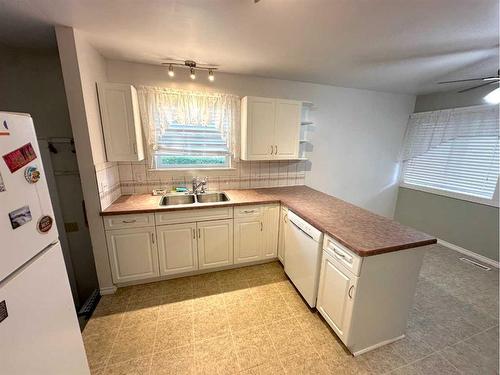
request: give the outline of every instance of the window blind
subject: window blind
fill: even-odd
[[[163,153],[171,155],[229,155],[229,150],[228,145],[221,132],[214,126],[204,126],[204,127],[188,125],[175,124],[168,127],[164,134],[160,135],[157,144],[159,153]]]
[[[492,199],[498,180],[500,164],[499,159],[498,109],[491,106],[480,106],[470,108],[442,111],[429,112],[424,114],[419,114],[410,118],[409,129],[405,143],[406,157],[403,168],[403,183],[426,187],[488,199]]]

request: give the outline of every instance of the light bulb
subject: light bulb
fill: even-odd
[[[170,77],[174,77],[175,73],[174,74],[173,66],[171,65],[169,65],[168,74]]]
[[[196,79],[196,77],[195,72],[193,68],[191,68],[190,71],[190,77],[192,80]]]
[[[484,101],[490,104],[499,104],[500,102],[500,88],[496,88],[485,96],[483,98]]]
[[[210,68],[208,75],[208,77],[209,81],[213,82],[215,79],[214,75],[212,70]]]

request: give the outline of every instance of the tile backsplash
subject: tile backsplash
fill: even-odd
[[[120,183],[120,179],[119,172],[118,163],[114,162],[105,162],[107,163],[102,163],[95,166],[96,175],[101,205],[101,209],[103,210],[107,207],[122,194]]]
[[[150,194],[154,188],[165,188],[170,191],[173,187],[185,186],[190,188],[193,176],[206,177],[208,181],[207,186],[208,190],[216,191],[221,190],[272,187],[283,186],[304,185],[305,179],[305,161],[239,161],[233,163],[232,169],[228,170],[166,171],[156,170],[150,170],[147,162],[107,162],[95,166],[97,180],[102,211],[121,195],[136,194]]]
[[[164,171],[158,170],[149,170],[148,162],[119,162],[118,166],[121,194],[144,194],[149,193],[156,188],[166,188],[170,191],[173,187],[184,186],[190,188],[193,176],[207,177],[208,182],[207,186],[209,190],[215,191],[220,190],[284,186],[303,185],[305,180],[305,161],[239,161],[234,163],[231,170]]]

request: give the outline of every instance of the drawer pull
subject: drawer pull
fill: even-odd
[[[152,244],[155,244],[155,235],[156,234],[152,233],[151,232]]]
[[[132,220],[122,220],[122,223],[128,223],[126,224],[130,223],[134,223],[138,220],[134,219]]]
[[[196,239],[196,233],[195,229],[191,230],[193,231],[193,239]]]
[[[257,211],[254,210],[245,210],[242,212],[248,214],[249,213],[253,213]]]
[[[352,263],[352,257],[348,256],[345,253],[338,251],[334,246],[333,251],[335,255],[343,260],[348,263]]]
[[[349,288],[348,295],[351,300],[353,297],[351,292],[353,291],[354,287],[354,285],[353,285]]]
[[[260,225],[260,229],[262,233],[263,230],[263,224],[261,220]]]
[[[198,238],[201,238],[201,229],[198,229]]]

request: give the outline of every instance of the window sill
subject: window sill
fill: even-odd
[[[470,202],[499,208],[499,202],[494,199],[489,199],[478,197],[473,196],[465,194],[459,193],[443,190],[427,187],[411,184],[401,182],[399,187],[401,187],[424,192],[456,199]]]

